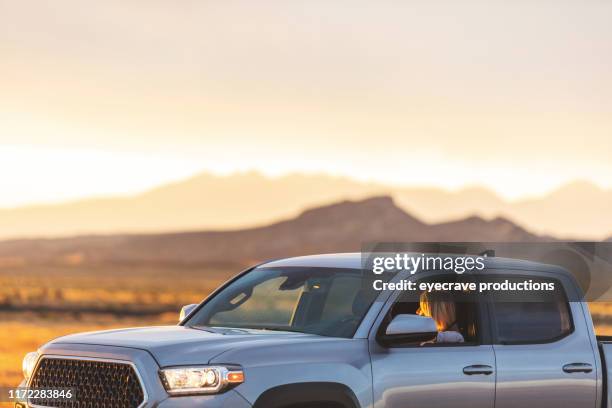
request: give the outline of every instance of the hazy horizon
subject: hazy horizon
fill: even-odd
[[[494,196],[507,203],[519,203],[525,201],[542,199],[554,193],[572,186],[588,186],[604,192],[612,192],[612,188],[606,188],[594,182],[583,179],[569,180],[540,193],[528,194],[516,197],[507,197],[499,192],[484,185],[472,184],[467,184],[456,187],[447,187],[428,184],[406,184],[387,182],[383,180],[353,178],[347,175],[326,173],[322,171],[318,172],[307,172],[293,171],[281,174],[270,174],[254,169],[247,169],[228,172],[217,172],[204,169],[180,177],[176,176],[163,178],[161,182],[138,189],[120,192],[92,193],[93,194],[71,196],[63,199],[35,201],[5,206],[0,205],[0,210],[15,210],[40,207],[69,205],[75,203],[113,199],[126,199],[135,198],[177,184],[181,184],[200,177],[213,177],[221,180],[251,176],[271,181],[280,180],[295,177],[328,179],[333,180],[344,180],[364,185],[369,185],[391,191],[395,189],[410,190],[428,190],[451,194],[473,191],[481,191]]]
[[[243,229],[267,225],[295,217],[305,210],[347,200],[359,200],[384,195],[392,197],[399,208],[424,222],[433,224],[479,216],[486,219],[504,217],[534,233],[572,239],[606,239],[612,235],[612,220],[608,214],[612,204],[612,190],[604,190],[587,181],[579,181],[567,184],[547,194],[518,200],[507,200],[486,187],[471,186],[461,189],[450,190],[429,186],[401,186],[381,183],[361,182],[352,178],[332,176],[322,173],[312,174],[296,173],[275,177],[254,171],[220,175],[206,172],[160,185],[138,194],[93,197],[54,204],[25,206],[0,210],[0,239],[15,238],[68,236],[87,234],[152,233],[178,231]]]

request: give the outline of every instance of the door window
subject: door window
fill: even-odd
[[[494,299],[492,303],[492,311],[495,331],[497,342],[501,344],[516,344],[553,342],[566,336],[573,331],[573,327],[568,302],[560,282],[551,280],[537,280],[554,283],[555,290],[545,294],[538,299],[506,301],[498,301]],[[509,278],[519,280],[524,278]]]
[[[481,335],[479,331],[479,304],[477,295],[468,291],[438,291],[426,292],[420,291],[418,292],[406,292],[394,303],[379,330],[379,334],[383,333],[394,317],[400,314],[416,314],[434,318],[439,328],[439,336],[431,342],[409,344],[398,344],[399,347],[414,346],[439,346],[476,345],[481,343]],[[422,282],[469,282],[471,278],[454,274],[434,277],[434,278],[418,280],[417,285]],[[443,322],[438,322],[442,318]]]

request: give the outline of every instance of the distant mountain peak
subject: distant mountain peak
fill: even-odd
[[[401,208],[396,205],[392,197],[388,196],[376,196],[360,200],[345,200],[335,203],[305,210],[300,215],[297,219],[330,219],[353,218],[357,219],[367,217],[373,218],[382,217],[388,218],[393,217],[404,222],[410,222],[416,225],[424,225],[424,223],[406,212]]]
[[[576,180],[561,186],[552,192],[551,195],[576,194],[580,195],[587,194],[599,194],[605,191],[597,185],[591,182],[583,180]]]

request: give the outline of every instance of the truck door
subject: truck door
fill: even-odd
[[[590,333],[583,314],[581,302],[569,302],[565,291],[574,289],[569,281],[565,287],[560,280],[545,278],[537,281],[555,284],[554,294],[542,301],[525,300],[523,301],[501,300],[495,296],[491,299],[490,307],[491,323],[497,365],[496,408],[513,408],[519,406],[536,406],[540,408],[573,407],[596,407],[596,365],[594,351],[590,342]],[[524,282],[526,278],[536,281],[533,277],[514,277],[510,279]]]
[[[391,346],[383,346],[375,339],[380,331],[384,330],[394,315],[415,313],[419,306],[418,302],[400,297],[379,318],[370,337],[370,345],[373,379],[374,408],[421,408],[425,407],[446,408],[494,408],[495,376],[495,359],[492,345],[484,339],[480,323],[484,317],[478,303],[457,304],[457,323],[464,338],[465,343],[447,344],[398,344]]]

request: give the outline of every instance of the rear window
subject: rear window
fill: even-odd
[[[559,281],[553,280],[537,280],[543,282],[554,282],[555,290],[538,300],[531,299],[527,301],[505,301],[493,300],[492,305],[494,327],[497,343],[504,344],[516,344],[553,342],[566,336],[573,331],[573,326],[567,298]],[[516,278],[508,278],[512,280]]]

